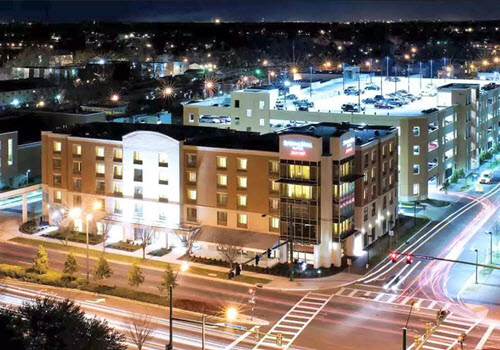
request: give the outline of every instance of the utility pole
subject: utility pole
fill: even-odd
[[[166,347],[166,350],[173,350],[173,287],[171,284],[169,287],[169,343]]]
[[[409,321],[413,308],[416,303],[416,301],[412,301],[410,305],[411,305],[407,320],[405,325],[403,328],[403,338],[402,349],[405,350],[407,349],[407,329]]]
[[[311,65],[310,70],[310,97],[312,97],[312,80],[313,68]]]
[[[361,112],[361,97],[360,80],[360,70],[357,75],[358,77],[358,107],[358,112]]]

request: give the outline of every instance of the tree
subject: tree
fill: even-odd
[[[48,256],[45,249],[43,245],[39,245],[37,250],[36,255],[33,261],[33,267],[32,265],[33,270],[39,274],[43,274],[47,273],[49,269],[49,265]]]
[[[139,266],[134,262],[131,266],[129,271],[128,274],[128,284],[132,287],[137,287],[143,283],[145,279],[145,278]]]
[[[78,267],[78,264],[73,252],[70,252],[67,256],[67,258],[64,264],[63,274],[64,273],[70,275],[68,276],[73,276],[73,274],[77,271]]]
[[[6,309],[0,309],[0,338],[5,349],[66,349],[79,350],[92,349],[125,350],[127,346],[123,344],[125,337],[108,326],[107,322],[94,318],[87,318],[82,310],[72,301],[68,299],[60,301],[53,299],[48,298],[27,302],[14,313]]]
[[[144,317],[137,315],[130,321],[128,325],[130,337],[139,350],[141,350],[146,342],[150,339],[154,330],[151,323],[151,318],[148,316],[144,316]]]
[[[113,226],[113,225],[111,222],[107,221],[101,221],[101,226],[103,238],[103,252],[105,252],[106,242],[109,237],[109,235],[110,231]]]
[[[442,188],[444,191],[446,195],[448,192],[449,186],[450,188],[450,184],[448,180],[448,179],[444,181],[442,187]]]
[[[51,220],[52,224],[58,228],[59,235],[62,239],[61,240],[64,245],[68,246],[68,239],[71,234],[74,230],[74,222],[69,213],[69,209],[66,205],[62,205],[58,207],[51,207],[49,213]]]
[[[226,235],[221,243],[217,245],[217,249],[219,253],[223,258],[225,260],[229,263],[231,269],[233,269],[233,266],[241,252],[245,244],[245,240],[242,237],[234,235]]]
[[[140,234],[139,232],[141,242],[140,246],[141,246],[143,253],[143,259],[145,259],[145,255],[146,247],[150,244],[153,237],[154,231],[154,227],[149,225],[142,225],[142,227],[140,230]]]
[[[171,285],[175,288],[177,285],[176,281],[177,277],[173,270],[171,265],[169,264],[168,263],[162,275],[161,282],[158,288],[161,293],[168,292],[169,290],[169,286]]]
[[[186,249],[186,255],[189,256],[192,254],[192,250],[194,245],[197,241],[200,235],[201,231],[202,230],[198,227],[189,230],[186,234],[182,233],[177,233],[178,238],[182,244]]]
[[[98,260],[94,270],[94,279],[101,280],[111,277],[113,273],[107,261],[104,257],[105,256],[101,256]]]

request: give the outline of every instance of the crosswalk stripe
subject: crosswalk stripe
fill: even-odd
[[[464,332],[465,331],[468,329],[465,329],[457,327],[444,324],[441,324],[441,327],[450,328],[448,329],[453,329]]]
[[[432,301],[428,306],[427,308],[432,309],[437,303],[437,301]]]
[[[483,348],[484,345],[490,336],[492,332],[496,326],[494,325],[490,325],[486,332],[485,332],[483,336],[477,345],[475,349],[475,350],[479,350]]]
[[[449,337],[441,335],[433,334],[432,337],[435,337],[448,340],[454,341],[456,338]]]
[[[394,295],[390,297],[387,301],[388,303],[392,303],[398,296],[399,295]]]
[[[378,301],[385,295],[383,293],[379,293],[375,299],[373,300]]]
[[[421,347],[424,349],[435,350],[444,350],[441,348],[439,348],[431,346],[430,346],[425,345]]]
[[[401,305],[405,305],[411,298],[412,297],[406,297],[403,299],[404,300],[400,302]]]
[[[357,290],[353,290],[350,294],[349,292],[349,295],[346,296],[350,297],[354,296],[357,292]]]
[[[437,344],[439,345],[443,345],[447,347],[451,344],[448,343],[445,343],[441,341],[434,340],[430,339],[433,337],[431,337],[426,341],[429,343]]]

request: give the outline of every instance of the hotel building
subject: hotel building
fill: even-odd
[[[392,126],[398,129],[399,137],[399,196],[402,201],[422,200],[428,198],[429,190],[438,189],[452,174],[454,169],[469,172],[479,167],[480,154],[491,149],[499,140],[499,102],[500,86],[481,80],[433,79],[399,77],[399,82],[389,82],[384,79],[361,76],[360,88],[374,83],[381,89],[376,91],[366,91],[361,97],[344,95],[343,90],[348,87],[358,88],[357,82],[348,84],[341,78],[314,83],[314,87],[301,89],[299,85],[291,85],[290,92],[302,99],[307,99],[315,105],[301,111],[290,101],[283,101],[277,88],[252,88],[232,92],[230,98],[222,97],[184,105],[183,120],[185,125],[196,125],[266,133],[294,125],[301,125],[322,122],[344,122],[360,124]],[[421,99],[393,109],[376,109],[373,104],[362,103],[365,98],[394,92],[402,89],[417,95],[424,93]],[[364,109],[358,113],[343,112],[340,107],[346,103],[360,103]]]
[[[279,133],[262,134],[224,129],[189,126],[108,123],[91,123],[42,133],[42,185],[45,214],[50,221],[53,210],[80,208],[84,214],[91,213],[100,232],[107,223],[109,241],[138,241],[145,226],[154,227],[153,245],[164,247],[180,247],[182,241],[178,235],[199,235],[192,254],[220,258],[218,251],[228,238],[237,238],[243,247],[241,260],[247,260],[285,240],[293,239],[294,257],[318,267],[340,266],[343,257],[358,255],[363,248],[388,231],[396,215],[397,199],[397,134],[392,127],[372,127],[327,123],[286,129]],[[269,262],[264,254],[261,266],[274,264],[279,259],[285,260],[288,256],[286,245],[275,251]],[[91,224],[79,218],[74,222],[77,229],[83,231]]]

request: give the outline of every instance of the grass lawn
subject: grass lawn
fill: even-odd
[[[112,243],[108,245],[107,246],[107,247],[115,249],[124,250],[124,251],[133,252],[138,250],[141,249],[141,246],[137,244],[133,244],[121,241],[119,242]]]
[[[15,237],[9,241],[34,246],[36,247],[41,244],[45,246],[45,248],[63,251],[72,251],[78,254],[86,254],[86,250],[85,248],[63,245],[62,243],[50,242],[35,239],[20,237]],[[143,259],[120,254],[105,252],[104,257],[109,260],[131,263],[135,262],[143,266],[148,267],[148,266],[160,268],[165,268],[168,263],[162,261]],[[223,280],[227,280],[227,276],[226,272],[212,270],[190,265],[188,273],[211,277]],[[263,284],[270,283],[269,279],[240,275],[235,278],[236,281],[252,284],[258,283]],[[89,249],[89,256],[97,258],[101,256],[103,253],[100,251]],[[175,271],[181,266],[177,264],[171,264]]]
[[[74,231],[68,235],[67,240],[72,242],[81,243],[86,243],[86,233],[78,232]],[[66,237],[58,231],[53,231],[55,232],[48,233],[44,235],[46,237],[60,240],[61,241],[65,241]],[[91,245],[95,245],[101,243],[102,243],[102,236],[93,234],[89,234],[89,244]]]

